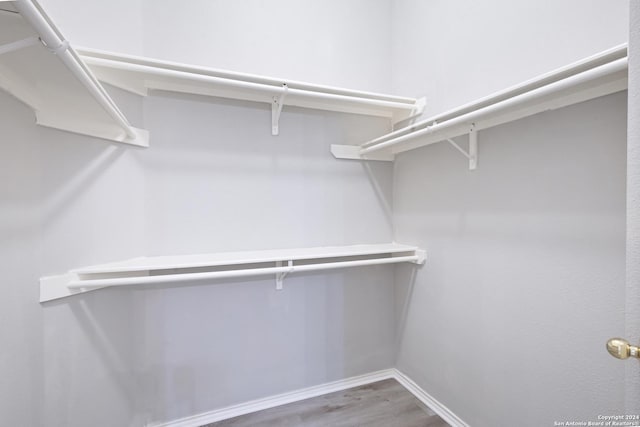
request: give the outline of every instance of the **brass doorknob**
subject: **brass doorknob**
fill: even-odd
[[[630,357],[640,358],[640,348],[636,346],[631,345],[627,340],[620,338],[613,338],[608,341],[606,346],[609,353],[613,356],[619,359],[626,359]]]

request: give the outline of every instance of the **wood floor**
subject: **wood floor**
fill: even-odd
[[[293,403],[202,426],[207,427],[338,427],[448,427],[450,426],[426,407],[393,378],[378,382]]]

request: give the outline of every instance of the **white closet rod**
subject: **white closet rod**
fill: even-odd
[[[434,123],[425,127],[414,132],[396,137],[367,147],[363,147],[360,151],[361,155],[392,147],[408,140],[432,133],[467,124],[472,124],[477,121],[498,113],[521,106],[529,102],[539,100],[547,96],[555,94],[580,85],[584,85],[610,75],[627,70],[629,60],[625,57],[588,70],[538,88],[470,112],[436,124],[432,118],[420,124]],[[478,126],[475,130],[481,130]]]
[[[199,273],[176,274],[147,276],[124,278],[116,278],[77,280],[70,282],[68,286],[69,289],[90,289],[111,286],[122,286],[169,283],[226,278],[257,276],[284,273],[291,273],[309,271],[315,271],[373,265],[398,263],[407,262],[421,262],[422,258],[417,255],[376,259],[360,260],[328,263],[290,266],[235,270]]]
[[[599,53],[592,56],[528,80],[490,95],[429,118],[418,121],[413,124],[364,143],[360,146],[366,147],[406,134],[413,132],[436,122],[441,122],[525,93],[599,66],[627,57],[627,44],[625,43]]]
[[[32,26],[48,49],[58,56],[61,60],[74,75],[87,89],[102,107],[116,122],[123,130],[128,138],[135,140],[138,136],[127,120],[105,91],[69,44],[46,17],[46,16],[38,4],[31,0],[17,0],[12,3],[25,20]]]
[[[198,66],[168,61],[117,53],[118,54],[87,48],[77,48],[78,52],[83,59],[103,59],[111,61],[150,66],[154,68],[160,68],[186,72],[192,74],[205,75],[222,78],[257,83],[279,87],[285,82],[289,87],[308,91],[330,93],[355,97],[377,99],[414,105],[417,99],[372,92],[315,84],[294,80],[270,77],[254,74]]]
[[[416,108],[416,103],[397,102],[379,99],[317,91],[296,88],[284,80],[278,85],[259,83],[237,79],[207,75],[158,67],[95,57],[85,56],[84,60],[87,64],[126,71],[145,73],[161,77],[180,79],[207,84],[231,87],[241,89],[266,92],[272,95],[278,95],[284,92],[286,87],[287,97],[297,96],[328,101],[348,102],[363,105],[367,105],[406,110],[410,111]]]

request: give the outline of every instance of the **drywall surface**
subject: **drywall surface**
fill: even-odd
[[[629,0],[586,0],[533,1],[488,0],[484,1],[463,0],[457,1],[435,0],[395,0],[392,11],[392,36],[393,92],[402,95],[427,97],[426,116],[438,113],[492,93],[627,41],[628,15]]]
[[[3,296],[0,300],[0,342],[3,349],[0,353],[0,370],[3,379],[0,383],[0,411],[4,425],[39,425],[41,412],[35,408],[41,408],[43,401],[42,378],[41,369],[43,363],[42,342],[43,333],[39,327],[42,317],[38,309],[37,271],[30,264],[37,256],[37,243],[40,217],[38,200],[39,164],[38,154],[34,144],[23,143],[24,140],[32,140],[38,137],[31,124],[33,120],[27,117],[27,108],[4,93],[0,93],[0,125],[3,130],[0,145],[0,268],[3,273],[2,288]],[[25,286],[30,281],[33,286]]]
[[[363,165],[356,162],[338,162],[330,155],[329,144],[353,138],[367,139],[387,128],[386,120],[292,109],[283,113],[279,138],[270,135],[270,111],[267,106],[227,101],[218,103],[196,97],[153,97],[144,102],[144,122],[154,137],[151,149],[133,148],[34,126],[32,112],[6,94],[0,94],[3,127],[0,245],[6,292],[0,303],[0,337],[9,350],[0,355],[0,424],[61,426],[141,426],[148,422],[163,422],[271,395],[394,366],[393,266],[383,266],[287,277],[283,291],[276,291],[273,277],[247,281],[223,281],[154,289],[109,289],[39,305],[38,278],[74,268],[144,255],[175,254],[237,250],[388,242],[392,240],[391,206],[391,164]],[[135,124],[142,123],[135,113],[141,101],[114,90],[120,104]]]
[[[391,79],[391,0],[330,0],[307,2],[292,0],[243,0],[198,0],[178,3],[167,0],[119,0],[115,1],[41,0],[41,4],[72,45],[143,56],[242,72],[378,92],[389,92]]]
[[[198,97],[158,96],[147,99],[145,105],[145,123],[154,136],[154,147],[141,156],[148,182],[146,199],[149,212],[146,228],[150,255],[171,252],[178,254],[207,251],[260,249],[351,244],[361,242],[382,242],[391,240],[391,164],[336,161],[329,149],[332,143],[366,139],[385,131],[385,119],[291,108],[283,112],[280,123],[280,136],[270,136],[271,111],[268,105],[228,101],[213,102]]]
[[[365,140],[387,131],[387,120],[288,108],[282,111],[279,137],[270,136],[271,113],[267,105],[160,94],[143,102],[113,90],[128,118],[151,132],[151,149],[143,150],[35,127],[30,110],[1,93],[2,113],[2,199],[11,201],[11,208],[2,211],[0,251],[11,297],[0,301],[0,338],[13,349],[0,355],[0,424],[61,426],[137,426],[179,418],[249,400],[390,367],[394,363],[393,267],[385,266],[287,277],[283,291],[276,291],[272,278],[136,290],[102,290],[43,305],[38,304],[38,276],[63,273],[71,268],[146,255],[385,242],[392,240],[391,195],[392,165],[336,161],[329,152],[330,144]],[[389,89],[389,1],[320,2],[302,7],[298,2],[188,2],[111,3],[44,1],[43,5],[73,45],[162,58],[371,90]]]
[[[627,259],[626,336],[629,340],[637,342],[640,335],[640,171],[640,3],[636,1],[631,3],[629,46],[629,82],[628,119],[627,176]],[[627,363],[627,386],[626,413],[640,413],[640,371],[637,363]]]
[[[468,172],[466,159],[446,143],[431,146],[400,155],[394,169],[394,219],[396,238],[426,247],[430,258],[411,286],[404,286],[408,275],[400,268],[396,282],[399,346],[397,366],[433,396],[474,427],[553,425],[554,421],[589,421],[604,413],[624,413],[624,364],[610,357],[603,347],[608,338],[624,333],[625,305],[624,265],[625,243],[626,95],[622,93],[480,132],[479,170]],[[427,115],[451,108],[626,41],[629,2],[589,1],[527,2],[462,2],[400,0],[393,3],[393,91],[427,95]],[[466,136],[457,141],[466,146]]]
[[[112,0],[108,1],[88,0],[38,0],[39,3],[67,40],[75,47],[87,47],[104,50],[135,55],[143,55],[143,43],[144,39],[143,28],[143,0]]]
[[[427,265],[416,276],[413,285],[405,271],[398,269],[397,294],[400,334],[397,367],[473,427],[524,426],[536,427],[566,421],[597,421],[598,415],[624,412],[624,364],[608,355],[603,346],[608,338],[622,333],[624,322],[625,185],[626,93],[620,93],[480,132],[480,169],[469,172],[465,158],[446,144],[433,145],[398,156],[395,169],[394,212],[397,239],[425,247],[429,256]]]
[[[178,4],[167,0],[149,0],[144,2],[144,49],[147,56],[244,72],[372,91],[388,91],[390,84],[390,17],[391,2],[387,0],[328,0],[318,1],[276,0],[267,1],[257,0],[234,1],[230,0],[197,0]]]
[[[293,109],[283,113],[278,138],[270,135],[270,110],[265,106],[235,102],[212,103],[196,97],[156,97],[146,100],[145,121],[154,138],[152,148],[139,158],[147,177],[146,210],[146,253],[152,255],[349,244],[391,241],[391,165],[336,161],[329,152],[330,143],[347,138],[366,138],[385,131],[385,120]],[[139,291],[135,332],[140,341],[136,372],[141,388],[141,413],[148,422],[166,421],[262,397],[390,367],[394,361],[393,267],[385,266],[286,277],[283,291],[276,291],[272,276],[250,281],[218,281],[210,284]]]
[[[143,216],[141,200],[144,179],[133,159],[133,152],[105,142],[35,126],[32,111],[4,93],[0,93],[0,125],[2,132],[0,143],[0,205],[0,246],[3,296],[0,300],[0,339],[3,349],[0,356],[0,424],[10,426],[128,426],[135,415],[132,371],[133,361],[130,298],[125,294],[113,291],[91,294],[63,302],[38,303],[40,275],[61,273],[71,268],[119,257],[129,257],[141,252],[144,233],[140,232]]]

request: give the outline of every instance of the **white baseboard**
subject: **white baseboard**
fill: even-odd
[[[413,381],[402,372],[394,368],[375,372],[315,386],[235,405],[169,422],[148,424],[147,427],[197,427],[251,413],[323,395],[392,378],[396,380],[417,398],[445,421],[453,427],[470,427],[445,406],[423,390]]]
[[[383,380],[395,377],[395,369],[388,369],[315,386],[244,403],[164,423],[153,423],[146,425],[149,427],[197,427],[211,423],[282,405],[330,393],[364,385]]]
[[[393,377],[419,400],[449,424],[453,427],[469,427],[469,425],[451,411],[451,410],[434,398],[421,388],[412,380],[403,373],[396,369],[392,369],[393,373]]]

